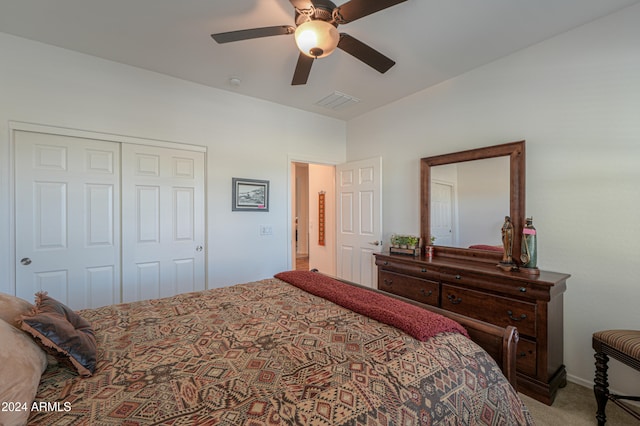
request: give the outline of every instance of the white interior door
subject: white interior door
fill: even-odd
[[[120,297],[119,186],[119,143],[34,132],[16,131],[14,139],[15,153],[15,189],[16,295],[27,300],[33,300],[34,292],[43,291],[74,309],[102,306],[119,302]]]
[[[204,204],[204,153],[140,145],[128,144],[122,147],[122,213],[123,221],[122,270],[123,302],[169,296],[180,293],[201,290],[205,288],[205,256],[204,243],[205,239]]]
[[[337,276],[373,288],[377,288],[377,271],[373,254],[382,250],[381,238],[382,234],[382,181],[381,177],[382,161],[381,157],[352,162],[336,166],[337,241]]]
[[[434,244],[444,246],[454,246],[454,220],[453,185],[445,183],[437,182],[431,182],[431,229],[430,235],[435,237]]]

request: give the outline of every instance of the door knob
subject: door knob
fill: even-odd
[[[21,264],[26,266],[32,263],[32,260],[30,258],[26,257],[24,259],[23,257],[20,261]]]
[[[200,245],[199,244],[196,248],[196,251],[199,252],[203,250],[203,247]]]
[[[377,241],[371,242],[368,243],[372,245],[378,246],[382,243],[381,242],[376,240]]]

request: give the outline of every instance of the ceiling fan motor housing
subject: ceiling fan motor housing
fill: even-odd
[[[330,22],[337,27],[337,23],[332,22],[333,12],[336,7],[334,3],[328,0],[315,0],[313,3],[314,6],[310,9],[308,14],[303,11],[302,12],[296,9],[295,14],[296,27],[309,20],[320,20]]]

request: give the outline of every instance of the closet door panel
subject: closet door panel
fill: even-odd
[[[14,135],[15,169],[15,189],[16,295],[32,302],[35,292],[44,291],[74,309],[100,306],[120,302],[119,186],[119,172],[120,144],[107,141],[28,131],[16,131]]]
[[[123,301],[127,302],[154,297],[165,297],[179,293],[204,289],[205,284],[204,227],[204,153],[130,144],[122,146],[123,246],[122,251],[123,285]]]

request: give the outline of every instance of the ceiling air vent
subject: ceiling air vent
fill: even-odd
[[[341,110],[349,106],[360,102],[360,99],[354,97],[337,91],[323,98],[314,104],[328,109],[335,110]]]

